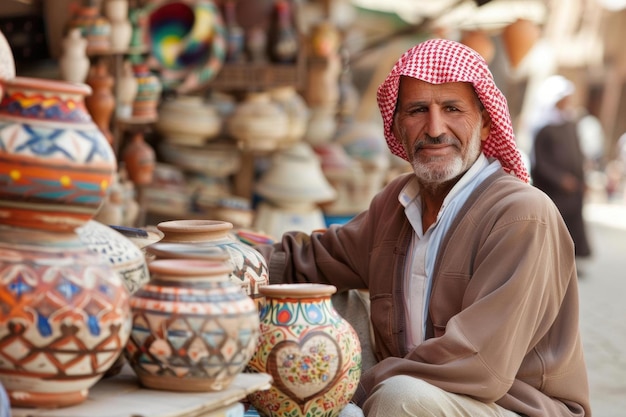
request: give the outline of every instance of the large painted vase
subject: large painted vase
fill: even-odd
[[[255,349],[259,334],[259,316],[254,302],[241,291],[239,286],[227,278],[231,268],[226,262],[180,259],[157,259],[149,263],[151,277],[150,282],[142,287],[131,296],[131,308],[134,315],[131,336],[125,350],[126,357],[143,386],[153,389],[193,392],[220,391],[227,388],[238,374],[244,370]]]
[[[262,255],[251,246],[239,240],[232,233],[233,223],[218,220],[184,219],[167,221],[157,224],[157,227],[164,235],[157,246],[162,247],[162,243],[182,244],[176,249],[176,245],[170,245],[163,257],[201,259],[209,256],[214,257],[217,252],[228,256],[227,262],[232,268],[229,276],[232,281],[240,285],[248,296],[254,300],[259,311],[264,303],[264,297],[260,292],[260,287],[269,284],[269,272],[267,264]]]
[[[75,233],[58,233],[0,225],[0,380],[8,392],[12,406],[54,408],[78,404],[87,398],[89,388],[99,380],[121,354],[130,334],[131,318],[128,293],[120,277],[106,261],[84,245]]]
[[[248,399],[262,416],[271,417],[287,416],[296,417],[322,416],[327,417],[337,416],[348,403],[356,390],[361,373],[361,349],[358,336],[349,323],[339,315],[332,305],[331,296],[336,290],[335,286],[319,284],[272,284],[259,289],[266,297],[266,302],[261,314],[261,334],[256,351],[249,363],[248,370],[268,373],[274,378],[270,390],[258,391],[249,395]]]
[[[84,97],[92,93],[89,86],[61,81],[19,77],[1,81],[3,94],[0,104],[0,224],[59,232],[71,232],[94,216],[106,196],[117,166],[116,157],[108,141],[92,120],[84,104]]]

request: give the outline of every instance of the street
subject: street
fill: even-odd
[[[585,208],[585,215],[593,249],[593,258],[582,267],[584,273],[579,279],[580,298],[581,302],[580,313],[581,329],[589,376],[593,417],[626,417],[626,206],[615,204],[588,204]]]

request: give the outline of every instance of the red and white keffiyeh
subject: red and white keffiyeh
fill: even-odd
[[[385,139],[392,153],[404,159],[409,160],[401,143],[394,135],[391,128],[398,94],[400,76],[407,76],[435,84],[451,82],[467,82],[472,83],[477,94],[492,119],[491,132],[483,144],[483,152],[486,156],[498,159],[506,171],[512,173],[525,182],[529,182],[529,176],[516,143],[506,98],[496,86],[487,63],[477,52],[458,42],[442,39],[431,39],[414,46],[401,56],[377,91],[377,101],[383,119]]]

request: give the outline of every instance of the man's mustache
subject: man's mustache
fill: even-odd
[[[423,138],[417,141],[414,145],[414,152],[417,152],[425,146],[430,145],[452,145],[457,146],[459,145],[459,141],[456,137],[448,135],[443,134],[436,137],[432,137],[426,134],[425,134]]]

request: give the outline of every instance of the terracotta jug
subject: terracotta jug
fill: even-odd
[[[517,68],[518,66],[529,52],[541,36],[541,32],[538,26],[530,20],[524,19],[517,19],[516,21],[505,27],[501,34],[504,48],[508,57],[509,63],[513,68]]]
[[[135,132],[132,137],[130,142],[125,148],[123,154],[123,158],[127,173],[131,181],[136,185],[147,185],[152,182],[154,171],[156,164],[156,157],[154,149],[145,141],[143,133],[139,132]]]
[[[93,120],[105,136],[110,144],[114,144],[114,138],[110,128],[111,118],[115,109],[115,98],[113,92],[114,78],[109,72],[108,68],[105,61],[101,60],[90,69],[87,77],[86,82],[92,89],[92,94],[85,98],[85,104],[93,119]]]
[[[266,297],[266,303],[261,312],[261,334],[258,345],[248,367],[250,371],[270,373],[274,381],[270,390],[258,391],[248,396],[248,400],[263,416],[272,417],[286,416],[301,417],[316,415],[337,416],[350,400],[356,390],[361,373],[361,349],[358,336],[350,324],[337,313],[331,302],[331,296],[336,290],[335,286],[318,284],[283,284],[266,286],[260,289]]]
[[[471,48],[480,54],[487,63],[491,62],[495,54],[495,45],[491,39],[484,31],[480,30],[474,30],[472,31],[466,31],[461,38],[460,42]]]

